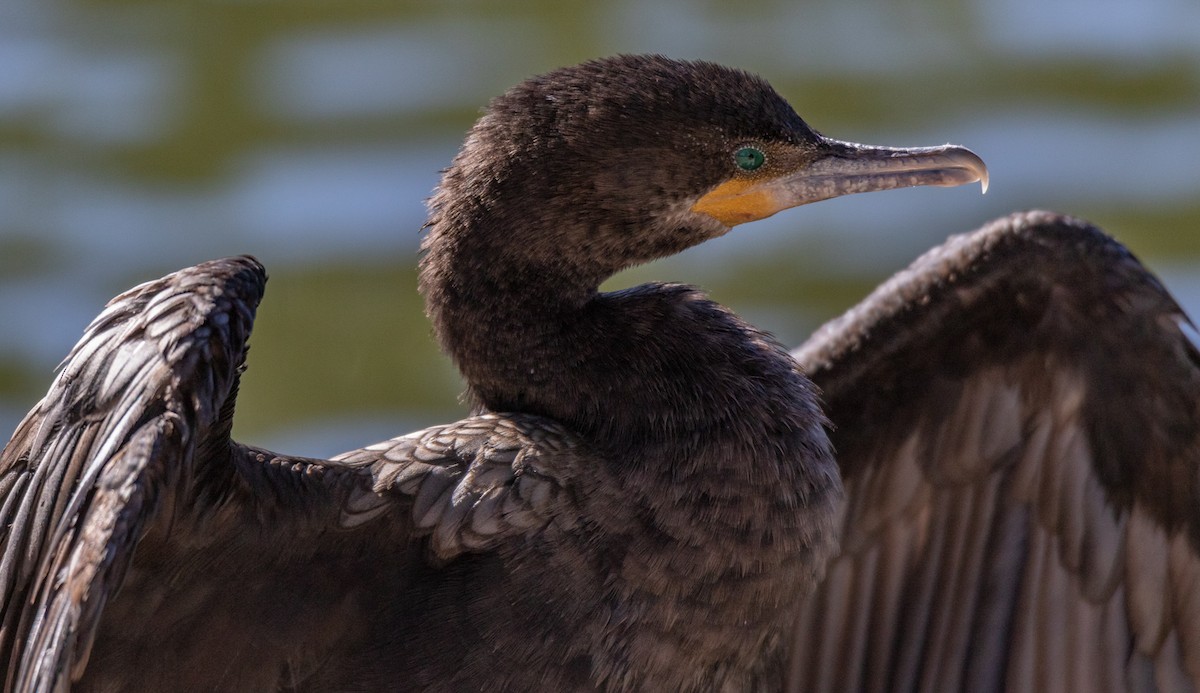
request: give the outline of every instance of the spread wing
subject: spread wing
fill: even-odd
[[[102,613],[118,592],[143,538],[157,527],[151,562],[135,596],[141,603],[162,604],[157,622],[135,609],[112,617],[136,619],[115,628],[135,649],[176,636],[189,642],[173,651],[200,651],[213,644],[213,634],[163,632],[171,624],[189,624],[206,602],[174,594],[191,586],[204,594],[206,562],[243,546],[248,553],[235,561],[241,580],[265,584],[268,595],[285,587],[288,575],[272,573],[312,555],[321,534],[365,527],[396,560],[448,561],[463,552],[491,550],[512,537],[570,527],[575,514],[568,488],[587,455],[574,437],[556,424],[533,416],[488,414],[429,429],[350,453],[332,461],[289,457],[233,443],[229,437],[238,378],[244,363],[248,336],[266,279],[262,266],[249,257],[205,263],[140,286],[112,300],[64,362],[46,397],[23,420],[0,457],[0,651],[6,691],[64,691],[84,676]],[[239,680],[248,686],[269,685],[280,677],[279,662],[241,661],[233,654],[226,667],[246,666]],[[284,654],[289,675],[299,681],[315,664],[298,636],[297,655]],[[131,671],[119,673],[135,688],[163,683]],[[261,559],[274,550],[276,569]],[[367,581],[344,589],[371,589]]]
[[[818,592],[807,599],[798,626],[790,689],[805,691],[1109,691],[1196,690],[1200,677],[1200,357],[1188,336],[1195,329],[1167,292],[1121,245],[1084,223],[1042,212],[1006,218],[927,253],[841,319],[828,324],[795,354],[824,393],[847,490],[843,546]]]
[[[0,657],[6,664],[5,690],[63,690],[86,666],[96,619],[121,580],[145,523],[167,499],[165,493],[197,455],[197,447],[228,444],[229,416],[249,330],[266,279],[256,260],[245,257],[211,262],[137,287],[109,302],[62,365],[46,397],[22,420],[0,459]]]

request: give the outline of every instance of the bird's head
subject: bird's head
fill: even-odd
[[[770,216],[786,208],[851,193],[919,185],[958,185],[988,178],[984,163],[967,149],[950,146],[910,149],[869,147],[827,139],[809,127],[766,81],[745,72],[705,62],[678,61],[658,56],[622,56],[583,63],[529,79],[493,100],[485,115],[474,126],[431,201],[430,233],[425,243],[425,266],[441,261],[440,254],[454,251],[469,272],[484,263],[502,263],[513,278],[524,273],[573,277],[593,291],[605,278],[626,267],[668,255],[727,232],[734,225]]]

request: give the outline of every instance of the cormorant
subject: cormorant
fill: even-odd
[[[603,294],[598,285],[617,270],[686,248],[787,207],[853,192],[987,180],[982,161],[964,148],[881,149],[832,141],[811,130],[762,79],[708,63],[626,55],[532,77],[496,99],[468,136],[433,197],[419,280],[438,341],[467,378],[471,416],[325,460],[284,456],[233,442],[228,435],[249,332],[266,281],[262,265],[247,256],[208,262],[134,288],[111,301],[64,362],[47,395],[22,422],[0,458],[0,644],[6,691],[352,691],[1184,690],[1200,681],[1197,351],[1181,330],[1190,323],[1160,284],[1121,246],[1084,222],[1043,212],[1013,215],[931,251],[793,354],[691,286],[655,283]]]

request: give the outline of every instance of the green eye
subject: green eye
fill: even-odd
[[[734,156],[737,166],[742,169],[748,171],[752,171],[757,169],[762,166],[765,161],[765,156],[763,152],[756,148],[752,147],[743,147],[736,152]]]

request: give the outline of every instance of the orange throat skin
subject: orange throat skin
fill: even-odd
[[[749,179],[735,178],[721,184],[700,198],[692,207],[692,211],[708,215],[728,226],[732,226],[766,218],[786,208],[764,183],[764,179]]]

